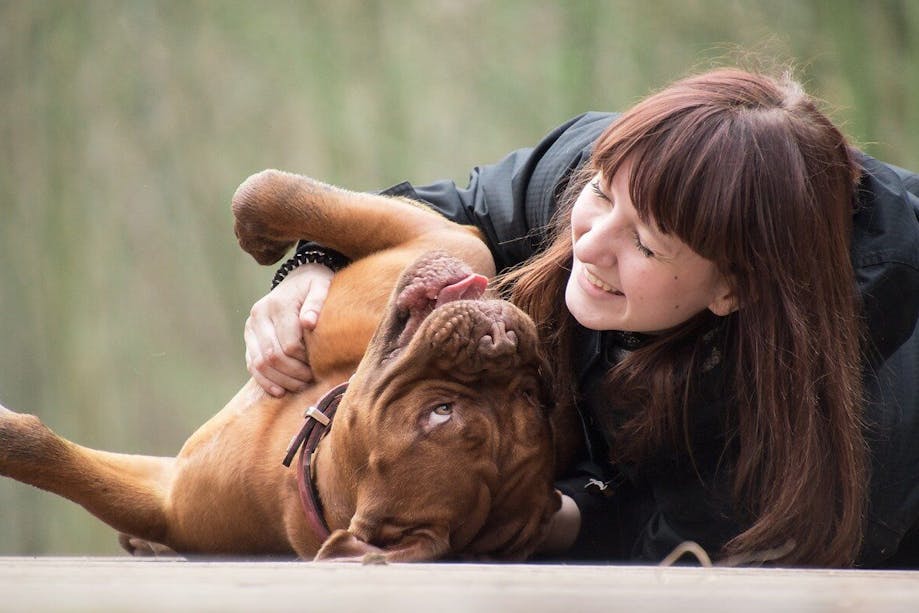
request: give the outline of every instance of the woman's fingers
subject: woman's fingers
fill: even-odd
[[[287,391],[299,391],[314,378],[308,363],[308,354],[303,330],[313,328],[327,296],[333,272],[325,266],[314,264],[306,264],[294,270],[271,292],[255,303],[247,320],[244,333],[247,369],[259,385],[268,393],[274,396],[281,396]]]
[[[329,287],[334,273],[327,267],[315,264],[307,264],[311,270],[304,272],[311,275],[309,287],[299,313],[299,323],[304,328],[311,329],[315,327],[320,312],[328,295]]]

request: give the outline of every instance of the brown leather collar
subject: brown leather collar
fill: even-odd
[[[318,496],[311,475],[310,468],[312,457],[321,439],[328,431],[340,401],[348,386],[346,381],[331,389],[313,406],[308,407],[304,413],[305,422],[301,429],[292,439],[283,461],[284,466],[289,467],[295,454],[300,451],[297,466],[297,481],[302,506],[308,523],[317,537],[323,542],[330,535],[330,531],[322,515]]]

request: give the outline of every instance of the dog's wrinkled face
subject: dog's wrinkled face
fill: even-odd
[[[347,531],[339,530],[328,539],[317,558],[361,558],[372,552],[392,561],[435,559],[450,554],[519,560],[530,555],[541,540],[548,520],[559,507],[559,498],[552,488],[553,456],[545,403],[548,399],[540,374],[544,364],[539,352],[535,325],[524,313],[506,301],[484,299],[486,280],[454,258],[438,252],[422,257],[402,274],[381,324],[342,401],[329,438],[335,448],[337,478],[349,481],[350,500],[331,503],[354,513]]]

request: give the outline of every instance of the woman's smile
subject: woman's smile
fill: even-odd
[[[583,276],[589,285],[602,290],[607,293],[617,296],[625,296],[621,291],[617,290],[589,271],[585,266],[583,269]]]

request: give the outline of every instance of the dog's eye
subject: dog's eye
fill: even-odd
[[[435,406],[431,411],[429,415],[428,422],[428,426],[436,426],[450,420],[452,416],[453,410],[452,405],[446,403]]]

